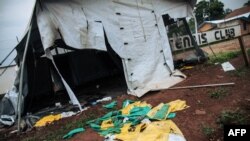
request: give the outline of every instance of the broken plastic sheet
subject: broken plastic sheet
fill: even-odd
[[[15,87],[13,88],[5,94],[5,95],[2,99],[0,103],[0,123],[4,125],[10,126],[14,124],[16,119],[17,111],[17,107],[18,93],[16,91]]]
[[[73,104],[73,105],[77,105],[80,111],[82,111],[82,108],[80,103],[76,97],[74,93],[68,84],[62,76],[55,63],[52,55],[49,49],[46,49],[45,51],[46,57],[50,59],[61,79],[64,85],[69,96],[71,101]]]
[[[174,71],[173,61],[170,47],[164,24],[161,16],[164,14],[169,14],[173,18],[178,18],[190,16],[192,10],[189,1],[181,0],[177,1],[167,0],[146,0],[142,2],[139,2],[135,0],[130,1],[124,0],[116,0],[112,1],[108,0],[98,0],[94,1],[84,0],[76,0],[72,1],[64,0],[59,1],[53,0],[45,0],[38,3],[37,10],[37,21],[43,45],[45,50],[54,44],[55,39],[62,38],[68,46],[79,49],[91,48],[101,50],[106,50],[104,39],[104,28],[108,41],[112,48],[122,59],[125,76],[128,88],[128,93],[139,97],[149,91],[169,88],[175,84],[181,82],[185,76],[178,71]]]
[[[231,71],[235,70],[235,67],[229,62],[225,62],[221,64],[222,68],[223,68],[224,72]]]

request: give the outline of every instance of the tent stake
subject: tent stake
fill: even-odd
[[[177,87],[169,88],[169,90],[184,89],[195,88],[210,87],[225,86],[235,85],[235,83],[231,82],[233,83],[226,83],[212,84],[199,85],[187,86]]]
[[[23,56],[22,63],[21,61],[20,67],[21,65],[20,72],[21,70],[20,75],[19,89],[18,100],[17,106],[18,116],[18,132],[22,131],[20,130],[21,116],[21,112],[22,108],[21,110],[22,101],[21,98],[22,100],[23,86],[23,80],[24,68],[27,52],[29,43],[31,31],[32,29],[32,23],[29,27],[29,31],[27,37],[24,51]]]

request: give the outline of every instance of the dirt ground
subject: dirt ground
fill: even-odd
[[[162,102],[166,103],[178,99],[185,100],[190,107],[188,109],[178,112],[176,117],[173,120],[181,130],[188,141],[195,141],[193,140],[205,141],[209,140],[222,141],[223,130],[217,122],[217,120],[222,111],[227,110],[244,109],[249,113],[250,106],[249,102],[250,98],[250,68],[244,68],[244,62],[242,56],[241,56],[230,61],[238,70],[245,70],[242,72],[223,72],[221,65],[211,65],[205,64],[196,66],[192,69],[183,71],[187,76],[187,79],[177,85],[180,86],[195,85],[204,84],[221,83],[234,82],[235,86],[225,86],[220,88],[227,91],[227,95],[219,99],[214,99],[209,96],[209,92],[214,91],[219,88],[199,88],[176,90],[164,90],[155,92],[151,92],[140,98],[125,94],[119,96],[114,99],[118,101],[118,108],[120,108],[123,100],[128,99],[146,101],[154,106],[155,106]],[[108,112],[101,108],[102,104],[98,104],[77,116],[63,119],[45,127],[34,129],[19,136],[10,136],[7,140],[23,140],[34,136],[39,137],[34,140],[42,140],[44,135],[51,134],[55,131],[67,125],[67,124],[92,115],[99,117]],[[78,134],[69,140],[76,141],[80,140],[91,141],[103,141],[104,138],[91,129],[87,127],[87,130],[83,133]],[[215,130],[215,133],[210,137],[206,136],[203,130],[202,126],[208,126]],[[203,111],[202,114],[197,113],[197,110]]]
[[[220,65],[212,66],[207,66],[202,65],[194,67],[194,69],[183,72],[189,77],[184,81],[177,86],[197,85],[202,84],[221,83],[234,82],[235,86],[222,87],[228,90],[229,94],[221,99],[213,99],[208,95],[209,91],[215,90],[217,88],[202,88],[179,90],[165,90],[157,92],[152,92],[147,94],[138,100],[145,101],[155,106],[162,102],[167,102],[178,99],[186,100],[187,104],[191,107],[183,111],[177,112],[177,117],[173,120],[181,130],[185,136],[188,141],[201,140],[199,141],[214,140],[218,141],[222,139],[223,131],[215,121],[223,110],[233,110],[239,108],[250,108],[246,103],[250,98],[250,86],[249,88],[250,80],[250,69],[248,68],[247,72],[244,77],[235,76],[230,73],[225,73],[222,69]],[[100,138],[95,132],[88,128],[87,132],[80,134],[76,135],[72,140],[77,141],[77,140],[100,141],[104,139]],[[215,133],[213,137],[209,139],[202,131],[203,124],[209,126],[215,129]],[[243,58],[239,57],[230,61],[238,69],[244,66]],[[134,99],[134,97],[127,95],[122,95],[116,99],[120,102],[125,99],[130,98]],[[205,114],[199,115],[194,111],[199,110],[205,111]]]
[[[126,94],[125,91],[114,99],[118,101],[117,109],[121,108],[121,104],[123,100],[127,99],[145,101],[149,103],[153,106],[155,106],[162,102],[165,103],[178,99],[185,100],[189,108],[179,112],[177,112],[177,115],[173,120],[183,133],[187,141],[223,141],[223,128],[218,123],[218,118],[221,114],[222,111],[229,110],[234,110],[238,109],[246,111],[250,115],[250,68],[244,67],[244,61],[242,55],[229,61],[238,70],[231,72],[224,72],[221,65],[207,64],[196,65],[193,69],[181,71],[187,75],[187,79],[177,85],[178,86],[185,86],[205,84],[234,82],[236,85],[230,86],[203,88],[184,89],[176,90],[163,90],[155,92],[150,92],[139,98]],[[64,127],[68,129],[67,124],[74,122],[79,122],[79,126],[93,117],[100,117],[109,111],[102,108],[102,103],[93,106],[79,115],[57,121],[50,125],[40,128],[35,128],[27,132],[20,135],[7,135],[4,140],[16,141],[23,140],[45,140],[43,136],[53,135],[55,132]],[[76,141],[82,140],[87,141],[102,141],[105,139],[88,127],[85,126],[86,131],[76,135],[69,140]],[[210,94],[219,89],[224,90],[227,94],[217,99],[211,98]],[[208,126],[215,131],[209,138],[204,131],[204,126]],[[7,134],[10,129],[4,131],[0,131],[0,134]],[[46,140],[62,140],[60,139],[52,138]],[[68,133],[64,131],[62,134]]]
[[[217,43],[213,44],[209,44],[203,47],[202,46],[202,51],[203,50],[210,55],[218,54],[219,53],[224,52],[239,51],[240,49],[240,44],[238,39],[236,38],[234,39]],[[176,54],[174,57],[176,59],[180,59],[190,55],[191,54],[193,54],[193,50],[188,50],[190,51],[184,51],[181,53]],[[250,35],[246,35],[242,37],[244,45],[244,47],[249,49],[250,47]]]

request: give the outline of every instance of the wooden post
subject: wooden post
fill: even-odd
[[[249,64],[249,59],[248,54],[245,48],[242,40],[242,36],[239,36],[238,38],[241,49],[245,63],[245,64],[248,68]]]

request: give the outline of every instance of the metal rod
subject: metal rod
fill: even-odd
[[[194,19],[195,27],[195,34],[196,40],[198,43],[198,30],[197,21],[194,11],[192,11],[192,15]]]
[[[0,75],[1,77],[9,67],[5,67],[1,74]],[[13,59],[8,66],[12,66],[11,65],[14,61],[16,59]],[[14,65],[13,64],[13,66],[14,66]]]
[[[18,100],[17,106],[18,116],[18,132],[22,131],[20,130],[21,116],[21,111],[22,99],[21,101],[23,90],[23,79],[24,69],[26,57],[29,43],[31,31],[32,29],[32,23],[29,28],[29,31],[27,37],[24,51],[23,56],[22,62],[19,64],[21,64],[20,67],[21,65],[20,72],[21,70],[20,75],[19,89]]]
[[[1,66],[12,53],[15,49],[15,46],[6,57],[1,61],[0,66]]]
[[[183,22],[185,29],[189,36],[193,45],[194,45],[194,47],[198,56],[202,57],[206,57],[205,56],[204,52],[200,49],[197,43],[194,39],[190,29],[186,20],[186,18],[181,18],[181,19]]]
[[[217,57],[211,46],[209,42],[208,41],[208,46],[214,56]]]
[[[233,82],[229,83],[226,83],[212,84],[199,85],[187,86],[177,87],[169,88],[169,90],[184,89],[195,88],[210,87],[225,86],[235,85],[235,83]]]

